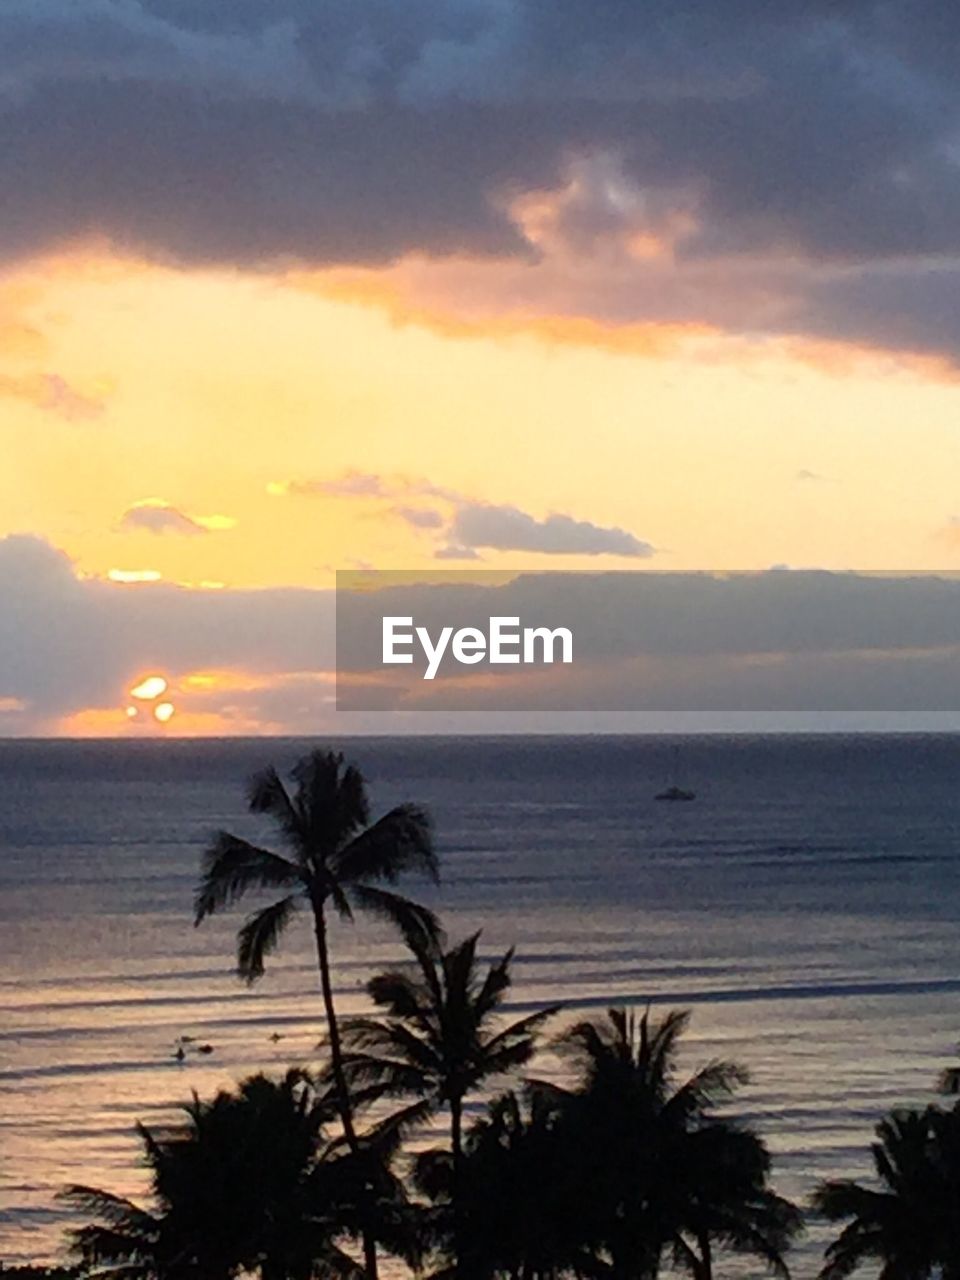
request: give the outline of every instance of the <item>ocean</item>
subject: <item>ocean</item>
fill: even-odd
[[[403,799],[421,801],[432,810],[444,875],[440,890],[423,890],[455,938],[481,927],[485,956],[516,946],[512,1008],[563,1000],[569,1018],[619,1003],[691,1009],[684,1066],[719,1057],[741,1060],[752,1073],[733,1110],[758,1125],[771,1145],[777,1190],[803,1200],[823,1176],[868,1174],[872,1126],[890,1107],[933,1102],[937,1073],[960,1056],[960,736],[354,738],[338,744],[366,772],[376,813]],[[222,826],[261,840],[267,830],[244,809],[244,780],[265,763],[286,770],[313,742],[263,739],[202,741],[1,741],[0,749],[0,1260],[54,1259],[68,1220],[54,1196],[65,1183],[81,1182],[136,1196],[143,1189],[134,1122],[162,1119],[195,1088],[202,1096],[248,1072],[311,1061],[322,1023],[308,930],[298,925],[260,984],[248,990],[233,977],[233,935],[244,908],[194,929],[191,908],[201,851],[211,831]],[[401,949],[382,927],[363,923],[334,931],[337,1001],[345,1013],[363,1007],[363,980]],[[683,783],[699,793],[693,804],[657,804],[652,796],[669,781],[674,746],[679,744]],[[815,1223],[794,1256],[794,1275],[814,1276],[825,1236]],[[173,1057],[180,1036],[211,1045],[212,1053]],[[752,1275],[749,1265],[733,1261],[721,1274]]]

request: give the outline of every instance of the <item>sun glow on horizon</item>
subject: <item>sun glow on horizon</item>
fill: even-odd
[[[154,700],[167,691],[168,683],[164,677],[157,675],[151,675],[142,680],[129,691],[131,697],[143,700]]]

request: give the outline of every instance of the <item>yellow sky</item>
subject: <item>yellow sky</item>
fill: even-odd
[[[357,302],[318,279],[191,273],[76,255],[10,275],[1,295],[5,322],[22,340],[5,345],[0,391],[5,464],[0,475],[0,532],[32,531],[68,552],[83,573],[150,569],[171,580],[239,585],[327,584],[333,568],[368,563],[382,568],[427,565],[437,545],[437,533],[414,530],[391,514],[392,500],[331,495],[271,496],[271,483],[332,481],[349,472],[377,473],[392,483],[424,481],[479,501],[513,505],[540,519],[555,510],[604,526],[621,526],[657,547],[655,567],[761,567],[775,563],[870,568],[955,567],[960,552],[948,524],[960,507],[954,474],[959,387],[944,377],[899,365],[886,354],[824,361],[823,354],[676,331],[651,352],[543,337],[542,325],[494,335],[398,321],[396,298],[387,308],[372,288]],[[233,528],[197,536],[118,528],[124,510],[148,500],[167,502],[193,519],[219,517]],[[486,564],[577,566],[577,558],[488,552]]]
[[[448,525],[459,501],[512,507],[539,521],[554,513],[629,532],[656,549],[649,560],[480,550],[486,568],[763,568],[774,564],[865,569],[946,569],[960,566],[956,460],[960,388],[947,370],[885,353],[767,339],[753,342],[695,327],[609,327],[511,306],[509,281],[488,266],[482,315],[459,290],[463,263],[424,269],[299,274],[184,271],[80,251],[9,271],[0,284],[0,535],[32,532],[67,554],[81,577],[145,577],[207,589],[332,585],[336,568],[427,568],[449,536],[444,527],[413,527],[395,509],[429,512]],[[177,732],[250,732],[259,726],[243,671],[221,671],[210,685],[190,684],[191,671],[162,671],[170,677]],[[127,717],[120,687],[41,729],[83,734],[140,731],[150,717]],[[161,534],[143,526],[166,503],[182,524]],[[381,494],[343,492],[372,485],[375,476]],[[152,671],[131,665],[127,684]],[[258,727],[282,731],[283,718]]]

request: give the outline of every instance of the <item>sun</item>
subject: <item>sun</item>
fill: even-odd
[[[130,702],[125,707],[125,715],[131,723],[149,723],[163,726],[169,723],[177,712],[173,702],[166,698],[162,701],[157,701],[169,690],[169,682],[164,676],[157,674],[150,674],[141,678],[129,691]]]
[[[155,699],[165,692],[168,687],[168,682],[164,677],[157,675],[151,675],[144,678],[129,691],[132,698],[148,701]]]

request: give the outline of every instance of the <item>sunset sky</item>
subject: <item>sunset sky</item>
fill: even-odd
[[[195,647],[175,639],[217,596],[231,631],[258,630],[264,611],[332,588],[336,568],[960,569],[960,135],[955,67],[960,11],[945,3],[682,4],[592,0],[230,0],[15,0],[0,9],[0,178],[5,194],[0,234],[0,733],[123,733],[157,729],[158,696],[175,708],[165,732],[302,731],[298,689],[329,678],[303,647],[237,646],[233,633]],[[120,644],[111,617],[168,617],[168,638],[144,624]],[[168,680],[167,692],[139,701],[129,691],[149,674]]]

